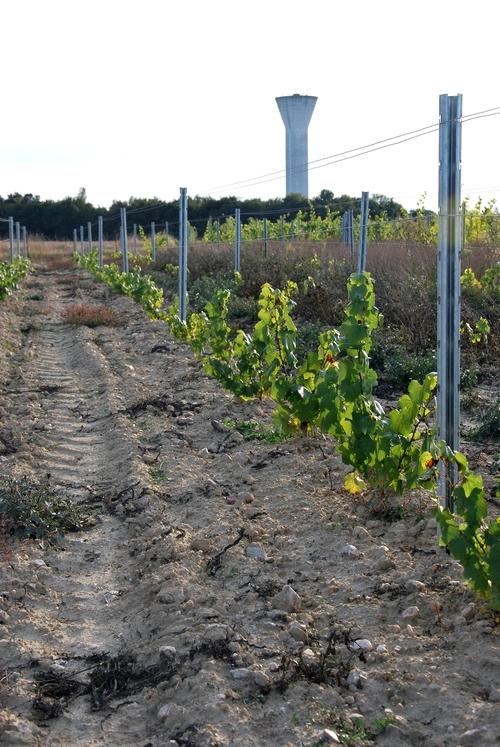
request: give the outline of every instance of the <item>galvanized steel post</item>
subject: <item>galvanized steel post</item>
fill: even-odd
[[[165,223],[166,241],[166,248],[168,248],[169,234],[169,224],[167,220]]]
[[[92,239],[92,226],[91,222],[88,222],[87,226],[88,250],[90,254],[93,250]]]
[[[284,243],[285,241],[285,231],[284,218],[283,214],[280,218],[280,234],[281,242]]]
[[[104,256],[103,255],[103,216],[98,216],[98,265],[101,270],[103,267]]]
[[[216,233],[216,241],[218,247],[220,244],[220,223],[218,218],[215,223]]]
[[[137,256],[137,224],[133,223],[133,254]]]
[[[23,252],[23,256],[26,257],[28,256],[27,239],[27,231],[26,226],[23,226],[22,229]]]
[[[156,247],[156,239],[155,222],[151,222],[151,244],[152,262],[156,261],[156,254],[157,256]]]
[[[188,242],[188,227],[187,204],[187,188],[180,188],[179,213],[179,285],[178,289],[179,299],[179,317],[181,321],[185,322],[187,313],[187,264]]]
[[[127,225],[126,208],[121,208],[121,222],[122,244],[122,270],[125,274],[129,272],[128,254],[128,246]]]
[[[360,235],[359,244],[358,267],[358,272],[361,273],[365,271],[366,263],[367,227],[368,229],[369,198],[369,192],[362,192],[360,218]]]
[[[439,437],[454,451],[459,450],[459,425],[460,419],[459,396],[460,370],[460,272],[462,237],[461,200],[461,133],[462,95],[455,96],[441,95],[439,101],[439,213],[437,303],[438,308],[437,331],[438,405],[437,417]],[[442,507],[454,510],[453,489],[457,479],[456,463],[441,462],[438,489]]]
[[[9,260],[11,264],[14,259],[14,221],[13,217],[9,217]]]
[[[19,259],[20,256],[20,250],[21,234],[21,230],[20,223],[16,222],[15,226],[16,234],[16,254]]]
[[[267,257],[268,255],[268,237],[267,224],[267,220],[265,217],[263,220],[263,232],[264,252],[264,256]]]
[[[350,251],[351,257],[354,252],[354,209],[349,209],[348,214],[348,240]]]
[[[84,255],[84,228],[82,224],[80,227],[80,254],[83,255]]]
[[[234,264],[234,268],[235,272],[240,272],[241,266],[241,212],[240,208],[235,208],[235,237]]]
[[[76,255],[77,252],[77,233],[78,233],[76,228],[74,228],[73,231],[73,250]]]

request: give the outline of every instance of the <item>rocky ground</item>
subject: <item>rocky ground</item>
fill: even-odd
[[[7,745],[141,745],[317,747],[328,744],[443,747],[498,744],[500,737],[499,621],[463,584],[460,567],[436,546],[436,526],[423,499],[406,500],[400,515],[375,496],[361,500],[342,491],[344,469],[328,440],[300,439],[278,443],[246,439],[234,424],[251,420],[270,423],[270,405],[238,402],[205,377],[188,350],[171,339],[164,324],[150,322],[130,300],[114,296],[84,273],[64,270],[34,274],[0,309],[0,475],[46,479],[54,493],[66,496],[93,518],[92,526],[55,542],[2,538],[0,573],[0,743]],[[67,324],[61,314],[71,305],[112,307],[125,322],[124,326],[91,328]],[[494,458],[481,450],[487,468]]]

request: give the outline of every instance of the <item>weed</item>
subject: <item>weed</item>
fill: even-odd
[[[0,521],[4,537],[37,538],[43,538],[51,542],[62,536],[65,531],[78,531],[93,526],[95,522],[89,509],[74,504],[66,497],[55,496],[47,483],[35,481],[28,477],[16,478],[0,476]]]
[[[267,425],[257,421],[252,420],[244,421],[236,421],[229,419],[223,421],[225,426],[238,430],[243,436],[246,441],[250,441],[254,440],[263,441],[267,443],[281,443],[284,439],[283,434],[271,425]]]
[[[172,478],[168,477],[166,469],[163,462],[157,466],[150,469],[150,475],[152,480],[158,483],[168,482]]]
[[[469,437],[475,439],[482,439],[488,437],[495,439],[498,439],[500,435],[500,397],[497,400],[483,410],[481,419],[482,421],[478,427],[470,431]]]
[[[81,304],[69,307],[64,311],[62,316],[64,321],[70,324],[85,326],[92,328],[99,326],[120,326],[124,324],[123,318],[111,309],[102,306],[98,307],[92,307]]]

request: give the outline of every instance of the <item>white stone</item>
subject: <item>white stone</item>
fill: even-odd
[[[416,606],[411,606],[407,608],[402,612],[402,618],[407,619],[413,619],[419,616],[420,612],[419,608]]]
[[[350,646],[351,650],[355,651],[359,650],[366,651],[371,651],[373,648],[372,642],[367,639],[357,639],[352,642]]]
[[[173,646],[165,645],[160,647],[159,651],[160,659],[165,662],[170,662],[174,660],[176,655],[176,648]]]
[[[340,553],[341,555],[349,557],[357,557],[361,554],[357,547],[351,544],[347,544],[341,548]]]
[[[340,744],[340,740],[337,733],[331,729],[324,729],[321,735],[321,742],[325,742],[328,744]]]
[[[290,585],[284,585],[281,591],[272,598],[272,606],[277,609],[283,610],[289,612],[299,611],[301,608],[301,598]]]

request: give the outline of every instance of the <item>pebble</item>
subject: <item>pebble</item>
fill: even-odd
[[[185,601],[186,599],[185,589],[182,586],[177,588],[162,588],[158,593],[156,598],[160,603],[167,604],[179,604]]]
[[[387,557],[382,557],[376,561],[375,566],[375,570],[381,572],[381,571],[390,570],[396,568],[396,564],[391,558]]]
[[[199,551],[208,552],[211,548],[211,542],[208,538],[202,537],[195,537],[191,542],[191,549]]]
[[[320,742],[330,744],[340,744],[340,740],[337,733],[331,729],[324,729],[320,736]]]
[[[185,426],[189,425],[193,423],[193,419],[192,415],[191,417],[187,415],[182,415],[184,416],[179,416],[176,420],[177,425],[181,426]]]
[[[236,503],[236,497],[231,495],[226,497],[226,503],[229,505],[235,505]]]
[[[176,648],[173,646],[165,645],[160,647],[159,652],[160,660],[164,662],[171,662],[175,659],[176,653]]]
[[[425,584],[417,580],[413,579],[409,579],[404,584],[405,588],[408,592],[412,592],[423,591],[425,588]]]
[[[318,658],[316,654],[309,648],[305,648],[302,652],[301,656],[304,663],[310,666],[314,665],[318,662]]]
[[[288,631],[289,635],[297,641],[305,643],[309,642],[308,641],[308,636],[307,632],[306,627],[297,621],[295,621],[290,624]]]
[[[369,639],[357,639],[352,642],[350,646],[350,650],[357,651],[359,650],[364,651],[370,651],[373,649],[373,645]]]
[[[264,672],[260,671],[255,671],[253,677],[256,685],[261,688],[267,688],[270,684],[270,680],[268,676]]]
[[[263,561],[267,560],[267,555],[263,548],[259,545],[255,544],[249,544],[246,549],[246,554],[248,557]]]
[[[407,608],[402,612],[402,618],[407,619],[413,619],[419,616],[420,612],[419,608],[416,606],[411,606]]]
[[[283,610],[289,612],[295,612],[301,610],[301,598],[290,585],[284,585],[281,591],[276,594],[272,599],[272,606],[276,609]]]
[[[416,636],[416,632],[414,628],[409,624],[408,623],[406,627],[407,631],[407,632],[410,637],[414,637]]]
[[[356,546],[351,544],[347,544],[340,549],[340,553],[342,556],[351,557],[359,557],[361,554],[357,547]]]
[[[230,631],[227,625],[215,623],[208,626],[203,633],[203,639],[207,641],[215,642],[220,641],[225,641],[229,639],[230,635]]]
[[[182,707],[174,703],[167,703],[159,708],[158,713],[158,718],[162,721],[166,721],[167,719],[170,721],[182,715],[184,711]]]
[[[461,612],[461,616],[465,618],[467,622],[468,621],[471,620],[474,616],[476,612],[477,608],[476,604],[474,602],[470,602]]]
[[[396,624],[390,624],[392,625],[388,625],[387,628],[388,632],[395,633],[399,633],[401,632],[401,628],[400,625]]]
[[[459,738],[457,743],[462,747],[466,747],[469,746],[474,747],[482,743],[482,737],[485,736],[485,728],[476,728],[467,731],[462,734]]]
[[[347,684],[350,688],[357,689],[362,689],[367,679],[366,675],[356,670],[352,670],[348,675],[346,680]]]
[[[376,648],[376,653],[377,653],[381,655],[387,654],[388,652],[387,646],[384,644],[379,644]]]
[[[248,668],[237,668],[232,670],[231,669],[230,675],[235,679],[241,680],[250,678],[251,672]]]
[[[371,538],[371,536],[366,528],[362,526],[356,526],[353,530],[353,537],[359,539],[368,538],[366,539]]]
[[[8,613],[3,610],[0,610],[0,624],[6,624],[10,619],[10,615],[9,617]]]
[[[39,558],[33,560],[33,565],[35,565],[40,568],[47,567],[47,566],[44,560]]]

